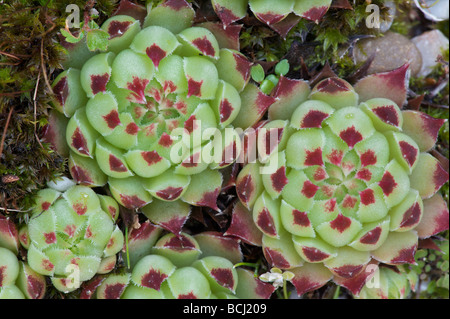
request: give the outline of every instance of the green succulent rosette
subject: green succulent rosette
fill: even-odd
[[[323,79],[310,89],[305,81],[281,77],[273,95],[278,99],[269,109],[269,120],[259,124],[253,147],[258,149],[258,159],[244,166],[237,178],[236,189],[241,203],[235,207],[235,215],[227,233],[255,242],[255,226],[262,234],[260,241],[266,259],[275,267],[289,270],[296,275],[292,281],[300,295],[320,287],[331,279],[357,294],[369,274],[366,268],[370,261],[393,265],[413,263],[419,239],[429,237],[448,228],[448,207],[438,191],[448,180],[448,174],[438,160],[428,152],[434,145],[444,120],[433,118],[421,112],[401,109],[406,98],[408,64],[390,72],[371,75],[362,79],[353,86],[345,80],[335,77]],[[253,227],[249,223],[249,219],[253,219]]]
[[[83,63],[72,64],[68,61],[68,68],[54,80],[55,108],[65,115],[67,122],[53,115],[49,131],[65,131],[65,143],[51,133],[49,138],[54,146],[64,152],[62,144],[68,145],[69,168],[73,178],[79,184],[92,187],[108,185],[113,197],[122,205],[130,209],[142,208],[152,220],[177,234],[190,212],[189,205],[204,206],[219,210],[216,203],[223,180],[220,170],[232,164],[238,158],[241,145],[235,127],[247,128],[259,120],[267,109],[275,100],[261,92],[256,85],[249,83],[251,63],[238,50],[238,32],[225,32],[212,23],[193,26],[194,10],[185,0],[168,0],[154,7],[148,6],[145,19],[141,21],[124,14],[118,14],[105,21],[101,28],[109,34],[108,51],[88,55]],[[151,205],[161,209],[156,210]]]
[[[64,190],[59,191],[53,188],[46,188],[39,191],[36,197],[33,213],[27,225],[27,260],[31,269],[40,275],[49,276],[55,288],[65,293],[73,291],[79,288],[83,282],[89,280],[98,273],[106,273],[112,270],[115,266],[117,258],[116,254],[122,249],[124,242],[123,233],[115,223],[118,216],[119,208],[117,203],[112,197],[104,195],[98,195],[89,187],[69,184]]]

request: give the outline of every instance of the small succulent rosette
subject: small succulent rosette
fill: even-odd
[[[238,50],[238,30],[224,32],[223,28],[211,23],[193,26],[194,10],[185,0],[167,0],[155,7],[150,4],[143,22],[124,14],[118,14],[105,21],[101,28],[109,33],[108,51],[87,54],[88,60],[79,62],[80,58],[68,60],[67,69],[54,80],[55,106],[68,121],[55,113],[51,118],[47,136],[54,146],[68,145],[70,172],[77,183],[91,187],[108,185],[113,196],[122,205],[130,209],[142,208],[153,202],[157,207],[166,207],[148,217],[178,234],[189,213],[189,205],[205,206],[218,210],[216,203],[223,180],[220,170],[234,163],[240,152],[240,139],[235,127],[250,126],[261,118],[274,99],[262,93],[257,86],[249,83],[251,63]],[[55,132],[65,131],[66,144]],[[64,146],[59,148],[64,153]]]
[[[116,254],[122,249],[124,242],[123,233],[115,223],[118,216],[119,207],[116,201],[110,196],[96,194],[91,188],[79,185],[74,185],[61,192],[50,187],[40,190],[37,195],[32,215],[27,226],[28,244],[27,260],[31,269],[40,274],[51,278],[52,283],[55,288],[65,293],[78,289],[83,282],[88,280],[98,273],[108,273],[115,267],[117,258]]]
[[[268,299],[275,290],[273,286],[258,279],[252,271],[233,266],[243,259],[238,240],[232,237],[227,237],[215,232],[207,232],[193,236],[183,232],[177,236],[172,233],[168,233],[158,238],[161,230],[150,224],[146,224],[144,230],[138,230],[130,235],[130,251],[133,252],[132,263],[133,264],[130,283],[121,296],[124,299],[232,299],[240,298],[251,299]]]
[[[266,24],[285,37],[290,28],[299,22],[300,17],[317,23],[327,12],[331,4],[332,0],[318,0],[314,1],[304,0],[287,0],[277,1],[275,6],[273,0],[238,0],[234,1],[224,0],[211,0],[212,5],[214,10],[222,22],[226,27],[234,22],[239,21],[247,15],[248,6],[258,20]]]
[[[263,122],[257,134],[258,160],[245,165],[239,174],[235,185],[241,203],[237,208],[236,220],[226,233],[246,236],[254,233],[248,222],[248,216],[252,216],[254,224],[263,234],[262,245],[266,259],[275,267],[289,270],[296,275],[292,281],[299,294],[321,287],[330,279],[356,293],[364,284],[366,266],[372,260],[391,265],[413,263],[419,238],[426,238],[448,229],[448,208],[438,189],[448,181],[448,174],[438,160],[428,152],[435,144],[439,130],[446,120],[437,119],[418,111],[400,109],[406,100],[408,72],[408,64],[390,72],[368,75],[353,86],[338,77],[323,79],[311,89],[305,81],[289,79],[282,76],[274,92],[277,101],[269,108],[269,121]]]

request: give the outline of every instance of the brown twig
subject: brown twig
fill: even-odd
[[[2,138],[0,144],[0,158],[1,160],[4,144],[4,142],[6,137],[6,133],[8,128],[12,113],[14,109],[14,107],[12,107],[9,112],[8,115],[5,126],[4,127]]]
[[[44,62],[43,52],[44,44],[44,37],[42,37],[41,40],[41,48],[40,52],[41,58],[41,70],[43,74],[45,82],[52,95],[53,93],[53,91],[50,83],[47,76],[46,68]],[[38,76],[38,80],[39,82],[39,78]],[[40,73],[39,74],[40,76]],[[35,94],[36,96],[36,93]]]

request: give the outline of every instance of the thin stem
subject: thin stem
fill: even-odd
[[[283,283],[283,291],[284,299],[288,299],[287,284],[287,280],[284,280]]]

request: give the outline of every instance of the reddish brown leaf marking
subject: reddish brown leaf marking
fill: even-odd
[[[336,165],[336,166],[340,166],[341,163],[343,158],[343,151],[335,149],[332,150],[332,151],[327,157],[330,163]]]
[[[162,273],[158,270],[154,269],[150,269],[148,273],[144,274],[141,279],[141,283],[140,284],[145,287],[151,288],[159,291],[162,283],[168,276],[166,274]]]
[[[377,162],[377,156],[376,156],[374,151],[369,149],[363,153],[362,153],[360,157],[361,165],[363,167],[370,165],[375,165]]]
[[[222,123],[228,120],[232,113],[232,112],[234,109],[229,101],[225,97],[220,103],[219,109],[220,117],[220,122]]]
[[[269,107],[276,101],[275,98],[267,95],[262,92],[258,92],[257,95],[255,102],[255,106],[257,107],[257,111],[259,115],[264,114]]]
[[[27,285],[26,289],[32,300],[33,299],[42,299],[45,292],[45,283],[43,280],[39,280],[36,276],[30,275],[26,277]],[[0,280],[0,288],[1,286],[1,278]]]
[[[261,280],[257,279],[256,281],[255,279],[256,286],[255,290],[254,288],[255,293],[263,299],[269,299],[273,292],[274,292],[275,288],[272,284],[263,282]]]
[[[311,262],[319,262],[329,257],[330,255],[316,248],[312,247],[308,247],[304,246],[306,247],[302,247],[302,251],[306,258]]]
[[[222,286],[229,289],[233,289],[234,285],[234,280],[233,275],[231,270],[227,268],[213,268],[211,271],[211,276],[216,279],[217,282]]]
[[[293,285],[294,285],[298,295],[302,295],[306,293],[307,292],[315,290],[323,286],[323,283],[315,282],[311,280],[307,277],[306,276],[298,277],[296,275],[292,281]]]
[[[162,4],[160,5],[162,6],[169,7],[177,11],[178,11],[185,8],[191,8],[189,4],[184,0],[168,0]]]
[[[48,271],[52,271],[54,269],[54,265],[51,263],[49,259],[46,259],[42,261],[42,264],[41,264],[44,269]]]
[[[373,109],[372,110],[382,121],[388,124],[399,127],[399,120],[397,112],[394,106],[392,105],[387,105],[385,106],[380,106]]]
[[[147,56],[151,59],[155,67],[158,68],[160,62],[166,55],[166,51],[165,51],[162,49],[156,44],[152,44],[151,46],[146,48],[146,52]]]
[[[78,166],[75,165],[71,167],[71,174],[73,178],[78,184],[85,185],[89,185],[94,184],[94,183],[90,177],[88,172],[82,168]]]
[[[435,185],[435,189],[436,191],[440,189],[442,185],[444,185],[449,179],[449,173],[438,163],[436,163],[436,166],[433,175],[433,181]]]
[[[392,259],[389,263],[396,264],[406,264],[404,263],[414,264],[415,262],[415,258],[414,258],[417,247],[417,244],[411,247],[407,248],[401,249],[396,257]]]
[[[184,128],[190,133],[191,133],[199,126],[194,122],[196,121],[196,117],[195,115],[191,115],[185,122],[184,124]]]
[[[352,196],[347,194],[342,202],[342,207],[345,208],[350,208],[348,209],[354,208],[358,200],[356,197]]]
[[[45,242],[48,244],[56,243],[56,236],[55,232],[51,232],[49,233],[45,233],[43,234],[45,239]]]
[[[157,151],[143,151],[145,152],[141,152],[141,155],[146,162],[147,162],[149,166],[153,165],[161,161],[162,159],[162,158],[158,153]]]
[[[77,127],[74,132],[72,136],[72,143],[71,145],[81,154],[88,156],[90,155],[87,144],[87,142],[79,127]]]
[[[110,36],[109,40],[110,39],[111,39],[122,36],[127,30],[131,24],[131,21],[116,21],[112,20],[108,27],[108,32]]]
[[[205,36],[201,37],[203,38],[197,38],[192,41],[193,45],[197,47],[202,53],[202,54],[213,57],[216,53],[214,48],[210,40]]]
[[[120,172],[127,172],[128,170],[127,168],[121,160],[115,156],[111,154],[109,156],[109,163],[111,171]]]
[[[367,206],[371,204],[375,203],[376,199],[375,201],[374,191],[371,189],[366,189],[364,190],[359,192],[361,205],[362,204]]]
[[[0,269],[0,287],[4,286],[3,285],[4,278],[7,277],[3,274],[6,273],[6,266],[1,266]]]
[[[196,295],[192,292],[190,292],[186,294],[182,294],[178,295],[177,299],[198,299]]]
[[[154,231],[157,231],[158,228],[151,224],[149,220],[148,220],[143,223],[142,223],[140,228],[137,229],[133,228],[129,236],[130,241],[135,240],[144,240],[149,238]]]
[[[107,124],[110,129],[114,129],[117,126],[121,124],[121,122],[119,118],[119,114],[116,110],[112,110],[110,113],[104,116],[103,117],[107,123]]]
[[[131,195],[133,196],[128,195],[120,194],[120,199],[122,203],[126,208],[133,209],[139,208],[145,205],[147,203],[146,202],[142,200],[136,195]]]
[[[325,79],[318,84],[317,89],[320,92],[330,93],[333,94],[341,92],[345,92],[349,90],[349,89],[343,80],[340,79],[335,77]]]
[[[85,204],[81,202],[78,202],[73,205],[73,208],[78,215],[83,215],[87,212],[87,208],[86,204]]]
[[[318,148],[312,151],[306,150],[306,156],[305,160],[304,165],[309,166],[319,165],[319,166],[323,165],[322,150],[321,148]]]
[[[345,130],[341,131],[339,136],[340,136],[343,141],[346,142],[350,149],[351,149],[355,146],[354,145],[361,141],[362,141],[363,138],[360,132],[357,131],[353,125]]]
[[[145,94],[145,89],[149,82],[149,80],[147,79],[142,79],[136,76],[132,76],[132,82],[128,82],[127,85],[127,89],[128,89],[132,91],[132,95],[136,100],[138,103],[142,103],[144,104],[146,103]]]
[[[139,126],[133,122],[132,122],[128,124],[125,129],[125,132],[130,135],[137,135],[139,131]]]
[[[201,153],[199,152],[193,154],[192,155],[181,163],[181,166],[188,168],[197,167],[199,162],[200,162],[200,157]]]
[[[67,225],[64,229],[64,231],[69,237],[73,237],[75,233],[76,229],[76,226],[73,224],[69,224],[71,225]]]
[[[416,202],[404,213],[403,218],[400,224],[400,227],[410,227],[417,224],[420,220],[422,213],[419,203]]]
[[[202,97],[201,96],[201,89],[203,82],[203,80],[199,81],[195,81],[194,79],[190,78],[188,80],[188,92],[187,97],[194,96]]]
[[[315,181],[320,181],[326,179],[328,175],[327,174],[326,170],[322,167],[318,167],[315,171],[313,177]]]
[[[165,131],[161,136],[158,142],[158,144],[166,148],[170,147],[173,143],[172,139],[171,139],[170,135],[168,135]]]
[[[174,236],[169,239],[164,245],[164,247],[167,247],[173,249],[194,249],[196,248],[195,243],[194,243],[188,238],[185,236],[181,235],[179,236]]]
[[[286,168],[285,166],[281,166],[274,174],[271,175],[272,187],[273,187],[275,191],[280,192],[282,191],[284,187],[288,182],[288,180],[286,176]]]
[[[233,53],[233,56],[235,60],[236,66],[236,68],[241,75],[245,82],[246,81],[249,79],[251,67],[252,65],[246,58],[239,54],[235,53]]]
[[[104,297],[107,299],[120,299],[120,297],[122,294],[126,286],[126,285],[119,283],[115,283],[117,284],[111,284],[106,286],[104,293]]]
[[[267,234],[272,236],[276,236],[277,234],[274,221],[273,218],[269,212],[267,208],[263,208],[263,209],[258,215],[257,222],[256,222],[259,227]]]
[[[284,133],[284,128],[270,128],[267,130],[265,130],[265,152],[267,155],[271,153],[279,144],[282,137],[283,131]]]
[[[91,80],[91,88],[92,92],[94,95],[100,92],[105,92],[106,90],[106,84],[108,83],[110,75],[107,73],[102,74],[104,75],[96,75],[94,74],[90,76]]]
[[[310,198],[314,197],[314,196],[319,189],[319,186],[318,186],[314,184],[309,181],[305,181],[302,188],[301,193],[308,198]]]
[[[166,188],[166,189],[158,191],[156,193],[157,196],[165,200],[174,200],[178,198],[181,194],[183,190],[183,187],[172,187],[170,186]]]
[[[360,170],[359,170],[356,175],[356,178],[367,181],[370,181],[372,177],[372,174],[370,170],[365,168]]]
[[[279,252],[266,247],[264,249],[264,254],[267,260],[272,266],[277,267],[284,269],[287,269],[291,267],[290,263],[286,260],[284,256]]]
[[[408,165],[411,167],[413,166],[417,159],[418,153],[418,149],[412,145],[404,141],[400,141],[399,144],[403,158],[407,161]]]
[[[330,224],[331,228],[336,230],[341,233],[342,233],[347,229],[349,228],[352,222],[350,218],[345,216],[341,214],[340,213],[337,217],[337,218],[330,222]]]
[[[41,206],[42,210],[44,211],[48,210],[51,205],[51,203],[47,201],[46,201],[42,203]]]
[[[325,202],[324,207],[326,212],[329,213],[334,212],[336,208],[337,202],[336,198],[332,198]]]
[[[445,122],[445,119],[440,119],[432,117],[425,113],[421,112],[420,116],[422,120],[424,130],[429,133],[430,136],[434,139],[436,139],[438,135],[439,131],[441,127]]]
[[[337,274],[339,276],[345,278],[352,278],[356,275],[360,273],[364,267],[364,265],[344,265],[344,266],[333,268],[333,272]]]
[[[232,11],[218,4],[216,4],[214,8],[218,16],[224,25],[227,26],[235,21],[239,20],[239,17],[235,16]]]
[[[214,191],[210,192],[205,192],[202,197],[196,204],[200,206],[204,206],[209,207],[217,211],[219,211],[219,209],[217,206],[217,199],[220,192],[220,188],[216,188]]]
[[[93,237],[93,235],[91,225],[89,225],[86,229],[85,234],[85,238],[89,238]]]
[[[254,190],[254,183],[253,183],[251,175],[245,175],[240,182],[237,183],[236,188],[237,193],[240,199],[243,203],[248,203],[248,202],[253,194]]]
[[[314,7],[309,10],[301,15],[305,18],[312,21],[318,21],[325,15],[328,10],[328,7],[326,6],[322,6],[320,7]]]
[[[360,238],[359,242],[363,244],[372,245],[376,244],[379,240],[382,232],[382,228],[379,226],[376,227],[368,232],[363,236]]]
[[[311,224],[306,212],[302,212],[298,210],[294,209],[292,212],[294,225],[295,224],[304,227],[309,227]]]
[[[173,81],[167,80],[165,80],[163,86],[163,92],[164,90],[165,94],[169,94],[175,92],[177,88]]]
[[[390,172],[386,171],[381,180],[378,184],[382,189],[384,194],[387,196],[389,196],[394,190],[398,184],[396,183],[394,178]]]
[[[329,114],[316,110],[310,110],[305,116],[302,120],[300,128],[320,128],[322,123],[325,119],[329,117]]]
[[[64,105],[69,93],[69,87],[67,81],[67,77],[62,77],[56,84],[53,88],[53,91],[55,95],[55,97],[59,103],[59,104]]]
[[[282,15],[269,12],[265,13],[255,13],[255,14],[258,18],[259,19],[269,25],[275,24],[275,23],[279,22],[284,19],[285,16],[283,15]]]

